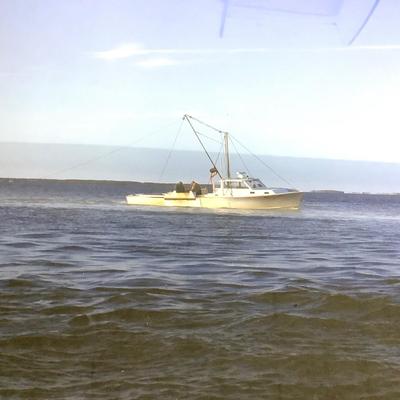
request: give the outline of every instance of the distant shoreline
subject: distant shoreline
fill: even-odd
[[[125,184],[123,183],[130,184],[142,184],[165,185],[175,185],[177,182],[171,183],[161,182],[139,181],[114,180],[108,179],[101,180],[93,179],[67,179],[45,178],[24,178],[4,177],[0,177],[0,181],[41,181],[52,182],[75,183],[100,183],[109,184],[116,183]]]
[[[0,183],[12,183],[15,181],[20,182],[48,182],[72,184],[106,184],[110,185],[114,184],[137,185],[142,185],[163,187],[170,188],[175,186],[176,182],[172,182],[168,183],[164,182],[138,181],[117,180],[103,179],[105,180],[87,179],[65,179],[43,178],[24,178],[4,177],[0,177]],[[316,189],[303,192],[306,193],[327,195],[331,194],[354,195],[377,195],[400,196],[400,193],[394,192],[395,193],[381,192],[377,193],[371,192],[347,192],[342,190],[326,189]],[[199,183],[203,186],[209,186],[209,183]]]

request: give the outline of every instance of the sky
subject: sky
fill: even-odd
[[[181,126],[183,113],[188,113],[231,133],[253,151],[260,154],[333,159],[399,162],[400,46],[400,2],[395,0],[115,0],[0,0],[0,142],[65,143],[170,148],[198,150],[199,146],[187,126]]]

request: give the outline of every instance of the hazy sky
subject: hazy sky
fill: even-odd
[[[140,146],[170,148],[174,139],[183,113],[187,112],[232,133],[254,151],[263,154],[344,159],[357,159],[399,162],[400,46],[400,0],[152,0],[0,0],[0,142],[35,142],[134,145],[146,134],[164,127],[162,134],[140,141]],[[180,135],[176,147],[186,149],[199,149],[191,135]]]

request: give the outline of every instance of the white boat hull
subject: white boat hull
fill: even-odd
[[[290,192],[261,196],[231,197],[233,196],[217,196],[210,194],[196,196],[191,193],[169,193],[165,195],[146,195],[142,194],[134,195],[128,195],[126,199],[128,205],[141,205],[179,207],[192,207],[216,209],[220,208],[237,209],[281,209],[296,210],[300,208],[301,203],[303,196],[303,192]]]

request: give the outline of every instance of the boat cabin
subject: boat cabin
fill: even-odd
[[[252,178],[248,179],[224,179],[219,181],[214,184],[215,189],[251,189],[249,190],[258,189],[265,189],[266,187],[259,179],[255,179]]]
[[[234,196],[264,195],[269,194],[273,194],[273,191],[265,186],[265,184],[259,179],[249,177],[246,173],[241,172],[236,174],[239,176],[236,178],[232,178],[222,179],[213,183],[213,194],[223,196],[229,195]]]

